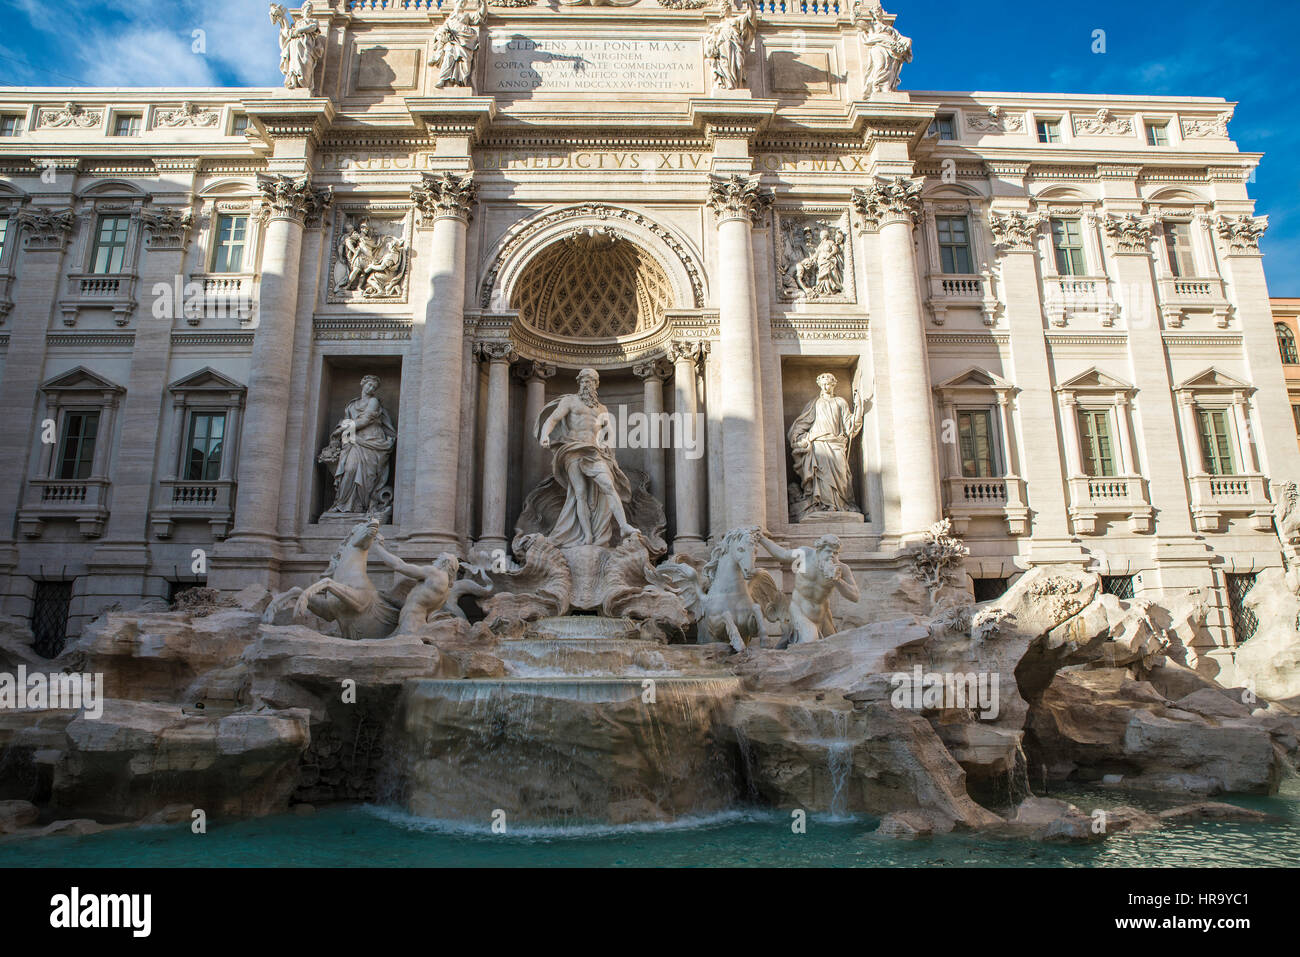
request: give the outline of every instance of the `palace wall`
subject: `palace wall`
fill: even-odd
[[[490,9],[471,88],[437,88],[429,59],[437,8],[334,3],[317,14],[328,41],[318,90],[2,90],[0,117],[21,117],[21,135],[0,138],[1,451],[13,479],[0,501],[0,609],[26,619],[53,584],[70,583],[70,632],[111,604],[166,597],[187,584],[292,586],[316,578],[355,516],[331,516],[332,475],[316,461],[365,375],[375,375],[397,435],[386,537],[408,561],[450,551],[485,559],[508,545],[530,484],[550,473],[532,438],[536,413],[589,365],[602,373],[602,400],[617,412],[702,413],[700,457],[676,449],[619,448],[620,464],[649,476],[674,550],[696,554],[742,518],[795,545],[834,532],[863,587],[864,601],[836,612],[848,624],[909,613],[921,600],[901,584],[907,544],[942,516],[966,539],[978,595],[1038,563],[1088,564],[1137,596],[1204,589],[1215,644],[1233,646],[1233,602],[1255,572],[1282,564],[1272,526],[1272,485],[1300,475],[1300,459],[1275,336],[1248,185],[1260,155],[1240,152],[1226,130],[1234,105],[1221,99],[929,92],[863,94],[863,51],[848,12],[761,13],[746,90],[713,89],[700,40],[716,13],[654,6]],[[849,456],[858,516],[844,511],[795,522],[788,432],[828,371],[846,401],[860,393],[866,414]],[[347,287],[344,243],[364,219],[400,261],[378,272],[378,291]],[[221,458],[198,478],[185,454],[200,416],[224,418]],[[69,428],[97,415],[94,449],[68,446]],[[123,230],[107,265],[98,262],[108,221]],[[1201,445],[1206,421],[1216,453],[1212,475]],[[962,443],[962,429],[988,443],[985,457]],[[138,117],[137,135],[113,135],[121,118]],[[724,196],[729,183],[754,186],[754,197]]]

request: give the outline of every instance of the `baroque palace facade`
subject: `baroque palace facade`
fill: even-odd
[[[1117,594],[1205,593],[1216,655],[1224,659],[1244,627],[1236,602],[1258,571],[1283,563],[1272,527],[1272,484],[1300,476],[1300,461],[1258,243],[1265,227],[1246,188],[1260,155],[1239,152],[1227,129],[1234,105],[1220,99],[898,91],[912,47],[877,4],[699,4],[684,0],[560,4],[334,0],[291,13],[274,6],[284,89],[7,89],[0,92],[1,449],[9,478],[0,489],[0,593],[4,612],[70,634],[107,606],[168,597],[187,585],[287,587],[313,580],[361,514],[380,514],[386,542],[410,562],[450,552],[487,559],[509,547],[528,493],[551,469],[534,433],[549,398],[572,393],[579,369],[597,370],[601,400],[624,425],[639,413],[676,413],[673,441],[620,441],[617,460],[664,509],[671,551],[698,555],[730,527],[758,524],[789,545],[837,535],[863,596],[836,609],[849,625],[906,612],[907,545],[945,516],[967,544],[977,598],[1034,564],[1071,563],[1098,569]]]

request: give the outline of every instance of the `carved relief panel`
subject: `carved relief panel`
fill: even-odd
[[[840,207],[812,208],[812,207],[777,209],[774,215],[776,228],[774,232],[775,268],[778,297],[787,302],[855,303],[856,299],[853,276],[852,241],[848,209]]]
[[[406,303],[408,296],[410,256],[409,207],[398,205],[369,205],[365,206],[342,206],[337,210],[331,241],[329,279],[329,301],[333,303],[368,302]]]

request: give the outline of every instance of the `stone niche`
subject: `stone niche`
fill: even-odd
[[[862,514],[862,519],[853,518],[854,523],[870,520],[866,460],[863,440],[868,434],[872,413],[871,384],[863,383],[859,371],[861,360],[859,356],[830,356],[801,355],[783,357],[781,367],[782,421],[781,439],[785,472],[784,500],[786,504],[788,521],[794,521],[790,499],[791,484],[798,482],[788,439],[789,430],[804,409],[820,392],[815,379],[824,372],[832,373],[837,379],[835,394],[853,406],[853,390],[861,391],[867,404],[867,420],[862,431],[852,442],[849,451],[849,460],[856,503]],[[819,524],[806,518],[802,523],[811,531]]]
[[[400,421],[402,359],[397,356],[327,356],[322,367],[317,423],[312,433],[314,438],[306,457],[312,471],[309,502],[311,522],[322,522],[322,514],[334,504],[333,468],[317,461],[319,454],[330,442],[331,433],[344,417],[347,404],[361,394],[361,379],[367,375],[376,375],[381,382],[377,395],[398,434],[389,463],[389,483],[394,491],[394,512],[396,516],[403,487],[400,471],[405,444]],[[346,524],[347,518],[332,515],[324,517],[326,522]]]

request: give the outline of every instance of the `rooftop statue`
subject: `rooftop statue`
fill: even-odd
[[[465,87],[471,86],[474,64],[480,41],[479,32],[485,16],[483,0],[455,0],[450,12],[434,33],[431,58],[428,65],[439,67],[439,75],[435,85],[440,88],[450,85]]]
[[[721,0],[720,13],[721,19],[709,29],[704,42],[705,56],[711,65],[716,84],[720,89],[732,90],[745,88],[745,62],[754,40],[755,28],[755,10],[750,0],[737,0],[736,5],[730,0]]]
[[[854,9],[854,21],[864,44],[867,61],[864,95],[881,92],[897,92],[902,66],[912,61],[912,41],[898,32],[887,19],[888,15],[878,0],[857,0]]]
[[[271,22],[279,27],[280,68],[284,76],[284,86],[288,89],[305,89],[314,94],[316,69],[325,51],[326,42],[318,22],[312,19],[313,7],[311,0],[305,0],[297,21],[293,20],[283,5],[276,3],[270,5]]]

